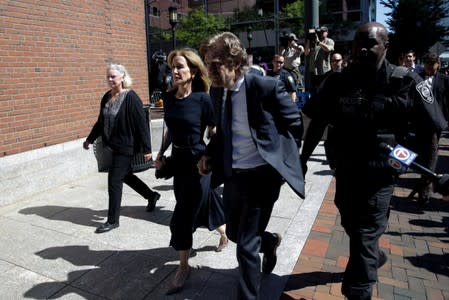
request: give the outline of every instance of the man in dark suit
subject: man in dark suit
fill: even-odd
[[[418,91],[430,101],[436,101],[437,105],[434,111],[438,118],[448,120],[449,114],[449,77],[439,71],[441,67],[440,59],[436,53],[428,53],[423,57],[424,69],[420,74],[423,80],[417,86]],[[422,119],[417,128],[416,134],[417,138],[416,148],[419,155],[418,160],[421,164],[434,171],[437,165],[439,140],[441,135],[441,128],[436,126],[432,122]],[[408,198],[412,198],[417,191],[418,193],[418,204],[422,205],[429,202],[432,188],[429,178],[423,175],[421,179],[410,194]]]
[[[304,184],[298,150],[298,146],[302,132],[302,124],[299,112],[286,91],[282,82],[270,77],[263,77],[246,74],[246,52],[237,36],[229,32],[225,32],[210,37],[203,41],[199,49],[206,62],[212,83],[211,96],[217,107],[217,133],[211,139],[206,151],[206,155],[199,161],[198,167],[201,174],[207,174],[212,169],[212,174],[223,178],[224,182],[223,196],[227,215],[227,236],[237,244],[237,256],[240,271],[239,290],[239,299],[256,299],[259,293],[261,264],[258,252],[263,252],[262,272],[270,274],[276,265],[276,252],[281,240],[280,234],[265,231],[275,202],[279,196],[283,178],[300,197],[304,198]]]

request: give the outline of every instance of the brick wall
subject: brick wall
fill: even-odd
[[[81,0],[77,1],[63,0],[29,0],[13,1],[0,1],[0,157],[70,141],[87,136],[98,115],[99,103],[102,96],[108,89],[105,76],[107,63],[112,61],[124,64],[134,80],[134,89],[140,96],[144,103],[148,103],[148,92],[144,4],[144,0]]]

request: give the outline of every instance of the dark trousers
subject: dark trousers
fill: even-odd
[[[173,184],[176,203],[171,220],[170,225],[171,237],[170,244],[174,249],[178,251],[192,249],[193,235],[196,214],[201,200],[203,196],[203,188],[210,191],[210,187],[203,187],[205,181],[209,182],[206,177],[202,178],[197,171],[192,169],[192,173],[180,174],[175,174],[173,181]]]
[[[378,243],[379,239],[384,232],[388,223],[389,207],[394,187],[391,178],[387,175],[383,177],[370,176],[367,172],[355,172],[351,175],[339,174],[337,167],[336,180],[336,191],[335,202],[339,210],[341,217],[341,224],[350,238],[349,253],[349,260],[345,270],[342,285],[342,294],[351,300],[367,300],[371,299],[372,291],[372,286],[377,282],[377,269],[379,257],[379,247]]]
[[[122,197],[123,183],[125,183],[143,197],[147,199],[151,197],[154,192],[141,180],[135,175],[132,172],[131,166],[132,156],[114,153],[113,158],[112,165],[108,173],[108,189],[109,197],[108,220],[109,223],[114,223],[119,222],[121,201]]]
[[[275,201],[278,199],[281,185],[281,178],[277,171],[270,166],[267,165],[244,171],[233,170],[232,177],[226,180],[224,186],[223,194],[227,218],[227,226],[226,231],[229,239],[237,244],[237,258],[239,265],[239,299],[256,299],[259,291],[261,272],[261,265],[259,252],[263,252],[271,241],[272,235],[265,231],[269,221]]]
[[[437,165],[438,157],[438,152],[439,140],[442,133],[436,132],[432,132],[434,133],[422,134],[417,149],[418,155],[417,162],[421,164],[430,170],[435,171]],[[430,179],[426,175],[421,175],[421,178],[413,189],[413,192],[416,192],[420,193],[420,197],[429,198],[432,190],[432,184]]]

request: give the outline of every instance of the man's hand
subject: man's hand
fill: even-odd
[[[205,175],[209,174],[211,170],[210,163],[211,158],[207,156],[203,155],[197,164],[198,170],[200,175]]]

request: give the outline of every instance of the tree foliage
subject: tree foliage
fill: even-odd
[[[287,26],[291,28],[292,32],[296,33],[298,35],[302,35],[304,32],[304,0],[298,0],[292,3],[287,4],[281,9],[281,27]],[[282,21],[283,19],[286,21]]]
[[[226,18],[220,15],[205,14],[203,9],[197,9],[189,11],[188,16],[180,17],[180,21],[176,28],[176,38],[182,41],[187,46],[196,49],[198,49],[201,42],[204,38],[215,33],[229,30],[229,26],[227,22],[226,23]]]
[[[429,49],[433,45],[437,42],[442,41],[449,28],[441,24],[442,19],[449,17],[449,7],[446,0],[381,0],[380,4],[390,9],[390,13],[387,13],[388,18],[386,22],[391,32],[390,37],[390,47],[389,52],[390,60],[395,63],[399,54],[409,50],[414,50],[419,58],[423,56]]]

